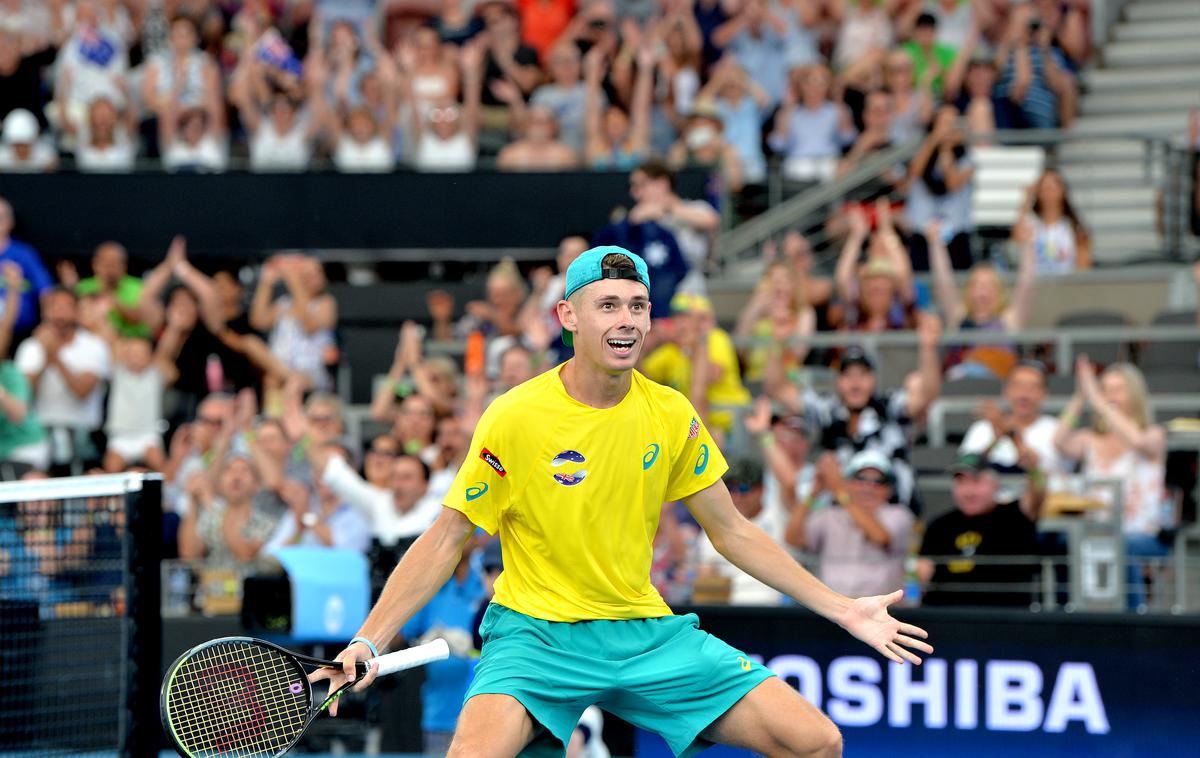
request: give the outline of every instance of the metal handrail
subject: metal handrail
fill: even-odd
[[[941,447],[947,445],[946,415],[953,413],[975,413],[980,401],[978,396],[963,396],[961,397],[940,397],[932,401],[927,409],[925,430],[928,443],[930,447]],[[1150,402],[1154,410],[1193,413],[1200,409],[1200,379],[1198,379],[1198,391],[1194,393],[1166,393],[1154,394]],[[1042,410],[1046,412],[1059,412],[1066,408],[1071,398],[1064,395],[1051,395],[1046,398],[1042,405]]]
[[[720,235],[715,244],[718,257],[723,260],[734,260],[753,250],[773,236],[785,231],[807,217],[877,177],[900,161],[906,161],[916,154],[923,140],[915,139],[908,142],[873,155],[844,175],[791,198],[733,229]]]
[[[822,184],[785,201],[746,223],[719,236],[715,244],[716,256],[722,260],[735,260],[743,257],[773,236],[785,231],[866,183],[875,179],[899,161],[906,161],[915,155],[923,141],[922,137],[873,156],[842,177]],[[1172,212],[1179,205],[1174,194],[1186,192],[1188,178],[1178,159],[1181,151],[1170,137],[1138,131],[1099,135],[1052,129],[1010,130],[968,137],[969,142],[987,141],[1007,145],[1033,145],[1052,147],[1063,144],[1094,141],[1100,139],[1142,141],[1145,146],[1145,173],[1149,174],[1155,151],[1160,151],[1175,182],[1168,182],[1168,197],[1164,197],[1165,209]],[[1178,213],[1166,213],[1165,240],[1172,251],[1178,252],[1180,236]]]
[[[1074,356],[1074,343],[1108,341],[1117,343],[1141,341],[1158,342],[1186,342],[1200,339],[1200,327],[1164,325],[1160,326],[1113,326],[1054,328],[1033,328],[1011,333],[1001,333],[984,330],[955,331],[943,333],[939,341],[939,346],[949,346],[1005,343],[1019,345],[1053,344],[1055,348],[1055,360],[1058,366],[1070,366]],[[880,347],[915,347],[920,344],[916,331],[886,331],[882,332],[824,332],[792,339],[790,344],[795,347],[828,348],[858,346],[873,358],[877,358]],[[768,346],[776,344],[771,336],[736,337],[733,343],[739,348]]]

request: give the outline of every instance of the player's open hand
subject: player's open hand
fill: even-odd
[[[328,668],[320,668],[308,675],[309,681],[313,683],[323,680],[329,680],[329,692],[333,693],[348,682],[354,682],[357,678],[356,663],[369,661],[372,656],[370,650],[362,643],[352,643],[333,660],[342,664],[342,669]],[[377,677],[378,670],[376,666],[371,666],[368,671],[351,690],[355,692],[361,692],[371,685]],[[329,708],[329,715],[337,716],[338,701],[334,699]]]
[[[920,666],[921,659],[913,650],[928,654],[933,652],[933,647],[923,641],[929,636],[926,631],[913,625],[900,622],[889,615],[888,607],[903,598],[903,590],[898,590],[888,595],[856,598],[840,623],[851,634],[878,651],[888,659],[898,663],[909,662]]]

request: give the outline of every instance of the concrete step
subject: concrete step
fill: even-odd
[[[1149,186],[1112,186],[1089,181],[1084,183],[1071,185],[1071,198],[1073,203],[1090,218],[1096,218],[1099,213],[1107,214],[1111,210],[1119,210],[1127,208],[1153,208],[1156,197],[1156,189]]]
[[[1186,19],[1193,19],[1200,18],[1200,4],[1192,0],[1138,0],[1127,5],[1123,12],[1124,18],[1135,21],[1151,20]]]
[[[1193,37],[1174,40],[1145,40],[1112,42],[1105,46],[1101,53],[1105,66],[1110,68],[1123,67],[1147,67],[1163,65],[1200,65],[1200,46]],[[1200,1],[1195,5],[1200,10]]]
[[[1083,72],[1083,82],[1087,90],[1092,93],[1177,87],[1183,89],[1200,87],[1200,68],[1189,65],[1165,65],[1152,68],[1101,68]]]
[[[1152,182],[1146,176],[1141,162],[1126,163],[1122,162],[1110,162],[1108,163],[1082,164],[1067,164],[1062,167],[1062,173],[1072,188],[1083,185],[1123,188],[1152,186]]]
[[[1156,88],[1117,93],[1105,92],[1084,95],[1081,102],[1081,113],[1085,115],[1130,114],[1152,111],[1178,111],[1186,116],[1187,110],[1200,106],[1200,88],[1182,89],[1171,87],[1167,88]]]
[[[1129,162],[1142,160],[1145,148],[1143,140],[1129,139],[1112,139],[1098,138],[1064,143],[1057,148],[1057,157],[1060,162],[1069,163]]]
[[[1111,30],[1110,34],[1112,39],[1121,41],[1144,40],[1176,40],[1187,37],[1195,38],[1200,36],[1200,17],[1192,18],[1161,20],[1156,21],[1118,22]]]
[[[1120,208],[1093,209],[1079,201],[1077,209],[1081,216],[1085,218],[1089,227],[1097,232],[1102,230],[1107,232],[1142,231],[1153,231],[1155,222],[1155,210],[1153,205],[1132,205]],[[1073,200],[1077,197],[1073,194]]]
[[[1153,135],[1158,136],[1172,136],[1185,132],[1187,124],[1187,110],[1149,111],[1132,114],[1082,115],[1072,126],[1072,135],[1101,136]]]
[[[1162,245],[1158,235],[1151,231],[1142,232],[1112,233],[1101,236],[1093,236],[1091,248],[1094,261],[1098,263],[1112,265],[1124,263],[1141,258],[1145,258],[1147,254],[1159,251]]]

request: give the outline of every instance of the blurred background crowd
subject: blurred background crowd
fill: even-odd
[[[1081,511],[1116,527],[1129,560],[1122,608],[1163,607],[1163,565],[1194,512],[1195,466],[1169,463],[1170,436],[1153,402],[1200,392],[1200,338],[1150,346],[1092,335],[1090,356],[1027,336],[1037,304],[1058,297],[1060,282],[1093,267],[1097,245],[1114,240],[1103,218],[1085,219],[1065,173],[1038,162],[980,245],[979,162],[995,135],[1071,128],[1079,115],[1094,39],[1089,0],[91,0],[0,0],[0,172],[523,172],[612,172],[628,177],[629,203],[560,242],[552,260],[500,259],[465,289],[430,276],[415,317],[400,323],[378,297],[378,324],[398,327],[370,344],[339,321],[345,307],[373,299],[317,251],[281,251],[251,263],[191,254],[182,235],[154,255],[130,256],[118,227],[87,259],[38,248],[21,234],[20,196],[0,201],[0,473],[6,480],[147,469],[165,476],[163,551],[198,570],[167,602],[167,613],[221,612],[213,596],[241,593],[237,583],[191,597],[204,572],[241,579],[261,570],[277,550],[302,544],[367,554],[377,587],[404,549],[433,522],[489,400],[570,358],[555,312],[569,263],[592,244],[620,244],[644,256],[651,270],[652,325],[639,369],[690,398],[733,464],[726,478],[737,507],[842,593],[879,595],[904,585],[909,604],[1039,607],[1064,601],[1068,540],[1046,520]],[[87,561],[112,550],[111,513],[54,511],[44,501],[0,511],[0,595],[78,599]],[[664,503],[651,577],[669,603],[785,604],[791,601],[733,569],[712,547],[682,504]],[[498,546],[481,534],[448,584],[402,637],[472,630],[503,560]],[[771,185],[790,196],[865,172],[871,174],[822,210],[818,221],[778,229],[735,265],[720,266],[715,240],[773,205]],[[430,677],[443,694],[426,702],[428,745],[452,730],[461,671]],[[1176,129],[1196,164],[1200,118]],[[676,180],[699,171],[705,180],[690,194]],[[1161,322],[1200,330],[1195,312]],[[965,418],[955,427],[940,409],[950,400]],[[878,171],[870,167],[906,144],[913,148]],[[1177,280],[1200,288],[1200,263]],[[363,281],[389,284],[383,265]]]

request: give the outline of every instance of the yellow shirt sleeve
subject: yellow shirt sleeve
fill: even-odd
[[[490,534],[496,533],[501,515],[510,503],[514,473],[506,467],[505,462],[517,458],[511,435],[505,435],[504,410],[509,404],[497,398],[485,411],[476,428],[466,457],[444,499],[444,505],[461,512],[473,523]]]
[[[729,468],[727,462],[691,403],[680,395],[676,400],[668,419],[669,428],[679,430],[679,442],[671,446],[670,476],[666,496],[667,501],[681,500],[709,486],[719,480]]]

